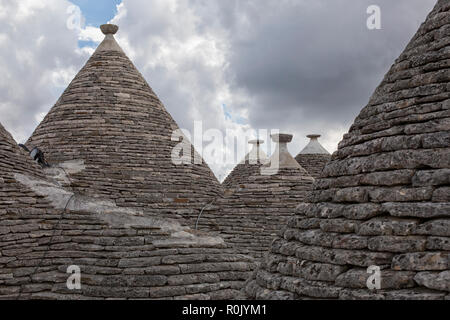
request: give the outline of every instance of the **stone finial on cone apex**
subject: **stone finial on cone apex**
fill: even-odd
[[[291,142],[294,136],[290,134],[272,134],[271,137],[273,142],[277,143],[276,149],[270,159],[268,164],[271,168],[275,168],[279,169],[284,168],[296,168],[301,169],[301,167],[294,157],[290,154],[288,149],[287,144]]]
[[[116,25],[112,24],[104,24],[99,27],[104,35],[112,34],[113,35],[117,33],[119,29],[120,28]]]
[[[114,33],[115,35],[119,29],[120,28],[116,25],[112,24],[105,24],[100,26],[100,28],[102,32],[105,36],[105,38],[96,50],[96,53],[104,51],[115,51],[123,53],[123,51],[117,42],[114,37]]]
[[[264,140],[256,139],[254,140],[250,140],[248,143],[253,146],[252,150],[248,153],[243,163],[254,164],[264,164],[268,162],[268,158],[266,154],[260,147],[263,143],[264,145]]]
[[[252,145],[259,145],[264,144],[265,141],[264,140],[256,139],[254,140],[250,140],[248,143]]]
[[[293,135],[289,134],[272,134],[271,137],[273,142],[280,143],[286,143],[286,144],[291,142],[293,138]]]
[[[330,155],[330,153],[322,146],[318,140],[321,136],[322,135],[316,134],[311,134],[306,136],[311,139],[311,140],[307,146],[300,152],[300,155],[309,154],[317,154]]]

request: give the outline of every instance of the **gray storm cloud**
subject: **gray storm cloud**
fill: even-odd
[[[112,22],[119,24],[118,40],[130,56],[181,127],[192,131],[194,120],[202,120],[205,128],[231,129],[236,130],[243,125],[254,129],[273,128],[292,133],[295,137],[290,149],[294,155],[308,142],[304,135],[311,133],[321,133],[323,143],[331,152],[364,105],[394,60],[403,49],[434,4],[435,0],[310,0],[250,0],[246,1],[190,0],[124,0]],[[0,4],[0,21],[0,70],[4,76],[0,81],[0,120],[13,134],[17,140],[26,139],[36,127],[38,116],[50,109],[63,89],[55,79],[67,84],[87,59],[87,54],[77,49],[77,34],[66,27],[68,1],[24,1],[32,6],[26,19],[20,17],[18,1],[2,0]],[[382,30],[368,30],[366,26],[367,7],[373,3],[381,7]],[[216,165],[212,167],[218,176],[223,176],[230,167]],[[231,118],[224,115],[224,104],[231,114]]]

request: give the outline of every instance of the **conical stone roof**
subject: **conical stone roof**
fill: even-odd
[[[267,163],[269,159],[265,153],[260,147],[265,141],[257,139],[249,141],[249,144],[253,146],[252,149],[241,162],[235,167],[222,184],[224,188],[232,188],[237,186],[241,183],[245,183],[248,182],[249,177],[260,174],[260,170],[261,166]]]
[[[111,201],[83,196],[64,189],[50,179],[43,179],[43,175],[28,155],[19,148],[0,123],[0,299],[109,299],[113,298],[128,299],[229,299],[241,297],[240,289],[254,267],[251,257],[236,254],[235,250],[225,243],[222,238],[202,232],[194,231],[174,220],[158,218],[151,214],[142,214],[132,208],[118,207]],[[69,289],[67,283],[70,273],[78,270],[81,275],[81,288]]]
[[[326,298],[333,299],[450,299],[450,268],[449,263],[450,241],[450,74],[449,70],[450,46],[450,1],[440,0],[412,40],[387,74],[367,105],[361,112],[324,171],[308,201],[298,207],[296,216],[288,224],[282,235],[273,242],[268,255],[255,277],[245,289],[250,297],[276,299]],[[379,266],[380,281],[378,287],[376,270]]]
[[[119,206],[162,209],[156,212],[161,216],[175,217],[174,209],[182,209],[178,213],[188,219],[198,216],[199,209],[220,193],[220,185],[210,169],[187,141],[191,154],[174,153],[175,147],[180,145],[179,139],[173,139],[172,134],[179,129],[177,125],[146,81],[116,42],[113,35],[118,29],[116,25],[102,25],[105,38],[96,51],[77,75],[35,131],[27,143],[28,146],[37,146],[44,152],[49,163],[56,165],[69,161],[82,161],[85,169],[70,176],[72,182],[71,186],[76,192],[113,199]],[[176,161],[183,156],[191,162],[185,165],[172,160],[172,153],[177,155]]]
[[[325,165],[331,160],[331,156],[329,152],[322,146],[318,140],[321,135],[317,135],[312,135],[306,136],[311,139],[309,143],[295,158],[300,165],[312,176],[317,179],[319,178]]]
[[[272,137],[278,144],[273,156],[262,165],[253,165],[245,164],[248,158],[235,169],[243,173],[234,179],[238,182],[225,187],[224,197],[216,203],[216,208],[212,207],[210,211],[206,213],[202,219],[204,227],[209,223],[216,222],[216,228],[228,243],[232,244],[243,253],[251,254],[254,258],[259,258],[268,250],[271,242],[293,214],[293,210],[299,202],[303,201],[312,188],[314,179],[302,168],[289,153],[286,144],[292,140],[292,135],[282,135]],[[214,225],[208,227],[214,230]]]

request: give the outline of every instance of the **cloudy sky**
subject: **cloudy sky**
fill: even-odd
[[[308,143],[305,135],[312,133],[322,134],[321,142],[329,151],[333,151],[386,72],[433,7],[435,0],[139,0],[0,0],[0,121],[20,143],[26,140],[103,38],[98,26],[106,22],[112,22],[119,25],[118,41],[182,128],[193,130],[194,121],[202,121],[204,130],[215,128],[237,134],[243,130],[274,129],[294,134],[294,140],[289,146],[291,153],[296,154]],[[367,29],[367,8],[374,4],[381,8],[381,30]],[[209,163],[218,177],[222,180],[233,165],[219,163]]]

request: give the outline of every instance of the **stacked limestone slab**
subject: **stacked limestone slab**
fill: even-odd
[[[329,152],[322,146],[318,140],[320,137],[320,135],[308,135],[307,137],[311,139],[309,143],[295,158],[298,162],[309,174],[315,178],[319,178],[325,165],[331,160],[331,156]]]
[[[221,186],[208,166],[195,151],[188,140],[184,140],[185,144],[180,147],[180,138],[173,133],[179,129],[177,125],[146,81],[116,42],[113,34],[119,29],[115,25],[103,25],[102,30],[106,36],[95,52],[71,83],[35,131],[27,143],[28,146],[38,146],[44,153],[49,163],[55,166],[75,161],[81,162],[84,168],[70,175],[71,187],[79,193],[112,199],[118,206],[156,209],[160,217],[176,218],[175,208],[178,216],[191,220],[196,218],[201,208],[220,193]],[[186,143],[191,154],[181,152],[183,146],[186,151]]]
[[[271,159],[261,161],[257,164],[250,164],[249,159],[255,159],[251,155],[255,153],[254,149],[241,164],[239,164],[230,176],[225,187],[225,196],[216,202],[216,209],[206,213],[204,217],[203,226],[213,222],[217,223],[216,228],[228,243],[232,244],[243,253],[247,253],[258,259],[268,250],[272,241],[281,229],[293,215],[293,210],[299,202],[303,201],[312,188],[313,179],[294,159],[287,150],[287,143],[292,140],[292,135],[279,135],[274,137],[278,145]]]
[[[156,218],[151,214],[146,214],[131,208],[117,207],[111,200],[87,197],[61,187],[57,182],[43,176],[39,168],[15,143],[11,136],[0,126],[0,299],[229,299],[241,297],[240,289],[253,268],[252,258],[238,254],[220,238],[201,232],[197,232],[173,220]],[[66,273],[70,266],[78,266],[81,272],[81,289],[69,290],[66,284],[70,274]]]
[[[397,60],[356,120],[324,171],[308,201],[297,208],[296,216],[289,222],[282,235],[272,243],[270,252],[259,270],[245,288],[249,297],[273,299],[450,299],[450,111],[450,1],[440,0],[405,50]],[[381,270],[381,287],[370,291],[366,281],[376,285],[376,279],[366,272],[369,266],[378,266]]]

